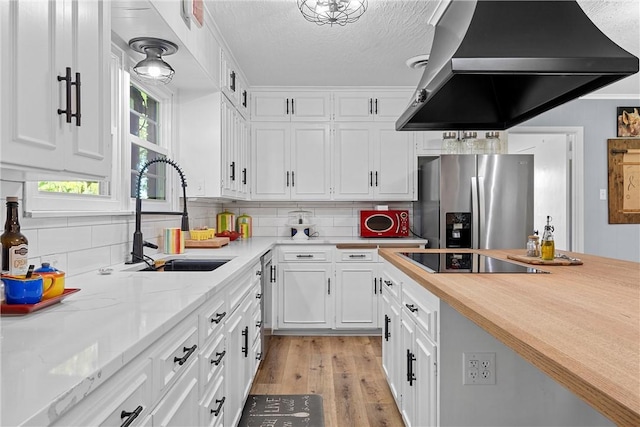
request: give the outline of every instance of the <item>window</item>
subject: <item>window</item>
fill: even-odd
[[[82,180],[76,181],[42,181],[25,183],[25,209],[28,215],[37,216],[104,214],[130,214],[135,208],[135,198],[138,171],[145,162],[160,157],[171,157],[169,148],[172,129],[172,94],[164,87],[148,88],[133,79],[122,65],[129,62],[125,52],[113,44],[111,54],[111,129],[113,154],[112,179],[108,181]],[[171,210],[173,195],[169,181],[174,176],[165,163],[155,163],[148,168],[141,182],[141,197],[147,200],[145,210]]]

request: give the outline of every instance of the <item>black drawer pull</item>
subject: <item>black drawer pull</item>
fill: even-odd
[[[261,293],[257,293],[256,295],[256,299],[260,299],[262,298],[262,294]]]
[[[216,313],[216,317],[215,318],[211,318],[211,323],[219,324],[226,315],[228,313],[224,312],[222,313]]]
[[[256,323],[256,327],[259,328],[263,327],[262,326],[262,321],[257,321]]]
[[[259,351],[256,355],[256,360],[262,360],[262,353],[260,352]]]
[[[414,306],[416,305],[410,304],[405,304],[406,307],[412,312],[418,312],[418,308],[416,307]]]
[[[384,333],[385,341],[389,341],[389,338],[391,335],[389,331],[389,325],[391,321],[391,318],[387,315],[385,313],[385,324]]]
[[[217,359],[213,359],[212,358],[211,363],[217,366],[220,364],[226,353],[226,350],[221,352],[216,352],[215,354],[217,357]]]
[[[366,256],[366,254],[351,254],[350,253],[349,258],[365,258]]]
[[[127,419],[122,425],[121,423],[121,427],[127,427],[139,416],[143,409],[143,407],[139,405],[133,412],[128,412],[124,410],[122,410],[121,415],[121,419],[127,418]]]
[[[393,282],[388,280],[384,280],[384,283],[388,286],[393,286]]]
[[[242,346],[241,350],[244,355],[245,359],[248,355],[248,326],[245,326],[244,330],[242,331],[242,335],[244,338],[244,346]]]
[[[315,256],[311,254],[299,254],[295,256],[298,258],[312,258]]]
[[[216,409],[212,409],[210,413],[217,417],[220,413],[224,404],[226,397],[221,398],[223,399],[216,399],[215,401],[218,405]]]
[[[57,81],[65,81],[65,110],[59,109],[57,111],[58,115],[64,114],[66,117],[66,122],[70,124],[72,120],[71,101],[71,84],[72,86],[71,68],[66,66],[66,72],[65,77],[57,76]]]
[[[179,365],[183,365],[187,360],[195,351],[197,349],[197,345],[194,344],[193,346],[189,348],[187,347],[183,347],[183,351],[186,352],[181,358],[177,357],[174,357],[174,363],[178,362]]]

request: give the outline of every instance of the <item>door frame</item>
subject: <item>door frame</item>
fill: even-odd
[[[508,130],[506,135],[513,134],[558,134],[565,135],[570,146],[569,156],[570,166],[571,216],[571,230],[570,234],[571,250],[575,252],[584,252],[584,127],[558,126],[518,126]]]

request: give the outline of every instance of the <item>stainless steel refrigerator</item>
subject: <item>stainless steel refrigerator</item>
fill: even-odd
[[[418,201],[414,203],[414,233],[428,239],[430,248],[463,248],[494,249],[525,248],[527,237],[533,230],[534,198],[534,155],[442,155],[438,157],[418,157]]]

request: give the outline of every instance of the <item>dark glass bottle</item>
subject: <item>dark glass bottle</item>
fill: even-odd
[[[2,245],[2,272],[14,275],[23,275],[27,273],[28,267],[28,240],[20,231],[20,226],[18,216],[18,197],[7,197],[6,201],[7,211],[4,233],[0,237],[0,241]]]

